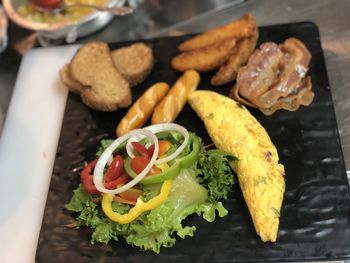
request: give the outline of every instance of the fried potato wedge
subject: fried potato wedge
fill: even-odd
[[[253,221],[257,233],[261,238],[262,241],[276,241],[279,224],[280,211],[282,204],[285,189],[284,172],[284,166],[279,163],[279,158],[277,150],[263,126],[254,118],[244,106],[227,97],[212,91],[199,90],[192,92],[189,96],[189,103],[196,113],[203,121],[210,137],[218,149],[224,150],[236,156],[239,159],[230,164],[236,172],[239,180],[239,184]]]
[[[224,85],[232,81],[236,78],[238,71],[242,66],[246,64],[256,45],[258,37],[258,32],[256,29],[256,33],[251,37],[244,38],[238,42],[235,48],[233,53],[225,64],[221,66],[217,73],[213,77],[211,80],[211,84],[215,86]]]
[[[190,51],[182,53],[174,57],[171,61],[171,65],[174,69],[178,71],[183,72],[187,70],[195,70],[199,72],[205,72],[213,70],[219,67],[224,63],[225,63],[233,51],[237,41],[233,38],[227,39],[219,43],[216,43],[208,47],[203,48]]]
[[[182,52],[193,50],[210,46],[214,44],[222,41],[229,38],[233,38],[240,39],[240,38],[253,36],[255,31],[257,27],[255,19],[250,13],[244,15],[240,18],[222,26],[213,29],[198,35],[183,42],[178,48]]]

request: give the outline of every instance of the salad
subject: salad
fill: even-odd
[[[92,243],[98,242],[106,243],[123,237],[129,245],[159,253],[162,247],[172,247],[176,241],[176,236],[183,238],[194,235],[196,227],[183,225],[183,221],[188,215],[197,214],[209,222],[214,221],[217,215],[222,217],[228,214],[221,201],[226,199],[234,182],[234,175],[228,163],[238,160],[226,152],[216,149],[206,150],[199,137],[176,123],[151,125],[143,129],[134,130],[114,140],[102,140],[96,159],[87,164],[80,174],[81,184],[73,191],[73,195],[66,208],[76,216],[76,228],[87,227],[92,229]]]

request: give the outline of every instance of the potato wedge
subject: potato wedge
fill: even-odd
[[[253,35],[257,27],[256,22],[253,16],[249,13],[244,15],[240,18],[222,26],[213,29],[198,35],[183,42],[178,48],[182,52],[193,50],[210,46],[216,43],[221,42],[226,39],[230,38],[234,38],[239,39],[245,37],[249,37]]]
[[[174,57],[171,61],[171,65],[175,70],[183,72],[190,69],[195,70],[199,72],[205,72],[216,69],[226,62],[229,57],[233,51],[236,44],[236,39],[232,38],[219,43],[214,44],[208,47],[203,48],[182,53]]]
[[[238,42],[235,48],[233,53],[225,64],[221,66],[217,73],[213,77],[211,80],[211,84],[215,86],[224,85],[232,81],[236,78],[238,71],[240,67],[246,64],[250,56],[254,50],[258,37],[258,32],[253,37],[244,38]]]

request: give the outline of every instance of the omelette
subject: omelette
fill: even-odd
[[[244,106],[227,97],[211,91],[199,90],[191,93],[188,99],[191,106],[202,120],[212,140],[218,149],[225,150],[238,158],[238,160],[232,162],[231,166],[237,174],[240,187],[252,218],[257,233],[261,238],[262,241],[276,241],[279,224],[279,217],[285,189],[284,170],[284,166],[279,163],[279,159],[277,151],[266,131],[261,125],[249,112]]]

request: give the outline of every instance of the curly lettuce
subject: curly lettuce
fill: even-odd
[[[159,253],[162,247],[172,247],[176,242],[176,236],[183,238],[194,235],[196,228],[195,226],[187,226],[183,224],[184,219],[192,214],[196,214],[202,217],[209,222],[214,221],[217,216],[221,217],[226,216],[228,212],[224,207],[220,200],[225,200],[232,187],[234,180],[233,173],[229,166],[229,162],[235,158],[225,152],[217,150],[212,150],[206,151],[203,146],[198,160],[191,168],[183,169],[179,175],[174,179],[171,192],[165,203],[150,211],[142,214],[139,218],[128,224],[122,225],[112,221],[105,216],[99,204],[100,199],[85,192],[84,188],[81,184],[75,191],[71,200],[66,206],[68,210],[76,213],[77,227],[89,227],[93,230],[91,242],[96,242],[107,243],[113,240],[117,240],[121,237],[125,239],[128,244],[141,248],[145,250],[149,250]],[[143,200],[148,200],[159,193],[160,185],[144,186]],[[130,209],[129,205],[113,202],[113,210],[121,214],[125,213]]]

